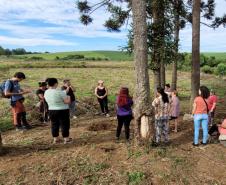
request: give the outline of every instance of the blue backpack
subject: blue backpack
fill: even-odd
[[[0,86],[0,97],[5,98],[11,98],[11,96],[6,96],[5,93],[5,85],[7,81],[9,81],[11,84],[10,92],[13,92],[14,86],[14,84],[12,80],[8,80],[7,80],[3,82]]]

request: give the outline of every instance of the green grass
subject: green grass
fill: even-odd
[[[108,62],[106,65],[101,62],[85,62],[85,67],[80,67],[74,68],[70,66],[81,64],[76,62],[67,63],[70,68],[59,66],[55,63],[50,61],[45,62],[41,61],[31,63],[33,68],[27,68],[24,62],[8,61],[8,66],[7,69],[1,68],[0,80],[6,79],[12,76],[17,71],[23,71],[26,75],[27,78],[21,84],[22,88],[29,88],[33,91],[33,95],[26,98],[26,105],[31,104],[31,106],[35,105],[34,99],[35,95],[35,91],[38,87],[38,81],[43,80],[49,77],[56,77],[59,81],[59,86],[61,86],[63,79],[67,78],[71,79],[71,84],[75,87],[77,100],[82,103],[87,100],[92,101],[95,103],[94,90],[98,80],[100,79],[104,80],[109,92],[109,97],[110,107],[113,107],[118,92],[121,86],[127,86],[130,90],[131,95],[133,95],[135,83],[134,70],[131,62]],[[190,93],[190,72],[178,72],[178,85],[179,97],[181,100],[181,112],[189,112],[190,109],[188,105],[190,105],[189,101]],[[226,86],[222,83],[222,79],[211,75],[201,75],[201,84],[207,86],[216,90],[217,94],[221,97],[223,97],[226,91]],[[4,131],[12,128],[10,107],[7,99],[0,99],[1,106],[0,109],[0,129]],[[153,74],[151,70],[149,71],[151,92],[153,92]],[[171,83],[171,71],[167,69],[166,76],[166,82]],[[0,65],[6,66],[7,62],[0,62]],[[17,68],[9,67],[14,65],[16,62]],[[28,109],[28,118],[31,114]],[[63,61],[62,64],[66,65]],[[153,94],[151,94],[151,95],[153,99]]]
[[[21,55],[17,57],[22,57],[26,56],[30,58],[31,57],[41,57],[47,60],[54,60],[57,56],[60,58],[61,58],[65,57],[69,55],[84,55],[86,59],[87,58],[93,57],[96,58],[100,58],[104,59],[106,58],[112,61],[130,61],[132,60],[132,56],[128,55],[126,52],[114,51],[76,51],[72,52],[67,52],[49,53],[37,54]]]
[[[203,54],[208,57],[214,56],[216,59],[225,60],[226,62],[226,52],[204,52]]]

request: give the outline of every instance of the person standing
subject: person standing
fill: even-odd
[[[169,141],[168,132],[169,134],[169,125],[168,123],[170,110],[169,101],[168,95],[164,92],[164,89],[159,87],[158,89],[157,87],[157,96],[152,103],[152,105],[155,109],[155,141],[154,146],[158,146],[161,140],[161,139],[162,134],[164,138],[164,142],[166,145]]]
[[[49,78],[48,81],[48,90],[45,92],[44,97],[48,105],[49,109],[49,115],[51,122],[51,130],[54,144],[60,142],[59,135],[59,129],[61,128],[62,135],[64,140],[64,144],[68,143],[72,141],[72,138],[69,138],[70,122],[69,104],[71,103],[70,98],[70,97],[66,95],[66,92],[59,89],[57,89],[58,85],[58,82],[56,78]]]
[[[109,113],[108,106],[108,100],[107,95],[108,97],[108,91],[106,87],[104,85],[104,81],[100,80],[98,81],[98,85],[95,89],[95,94],[100,105],[101,110],[103,115],[107,115],[105,116],[107,117],[111,116],[107,113]]]
[[[217,102],[217,95],[216,97],[215,92],[216,91],[212,90],[210,91],[210,95],[208,99],[208,103],[209,115],[209,124],[211,127],[214,123],[214,118]]]
[[[180,102],[178,96],[178,94],[176,90],[175,89],[172,93],[171,104],[170,103],[171,107],[170,105],[171,112],[170,110],[171,115],[170,120],[174,120],[174,123],[175,127],[173,131],[176,132],[178,131],[178,119],[180,111]]]
[[[116,138],[118,141],[121,133],[122,126],[124,125],[125,131],[126,140],[129,141],[130,135],[130,123],[132,119],[132,109],[133,101],[130,95],[129,94],[129,89],[126,87],[122,87],[120,90],[119,94],[117,97],[116,104],[117,116],[118,124],[116,134]]]
[[[203,132],[203,138],[201,144],[205,145],[207,144],[208,136],[208,111],[209,113],[207,101],[210,94],[209,89],[205,86],[201,86],[199,89],[199,96],[196,97],[193,104],[193,108],[192,113],[194,117],[194,137],[193,146],[198,146],[199,144],[199,134],[200,124],[201,124]]]
[[[16,72],[13,77],[5,82],[5,87],[4,92],[5,96],[10,97],[10,102],[12,109],[13,119],[13,123],[16,128],[17,131],[22,130],[26,130],[31,128],[31,127],[28,123],[26,117],[26,112],[24,104],[25,97],[24,99],[23,95],[26,94],[31,93],[31,91],[29,90],[25,90],[21,89],[19,82],[20,82],[27,78],[23,72]]]
[[[77,118],[75,114],[76,109],[75,105],[76,107],[76,103],[75,94],[74,96],[75,89],[73,88],[69,79],[65,79],[63,82],[62,90],[66,91],[66,94],[70,97],[71,101],[70,105],[69,103],[70,114],[70,118],[76,119]]]
[[[40,121],[44,123],[47,123],[48,121],[48,105],[46,101],[45,102],[44,94],[47,89],[47,83],[45,82],[39,82],[39,88],[36,92],[37,97],[38,95],[39,103],[39,111],[41,114],[41,116]]]

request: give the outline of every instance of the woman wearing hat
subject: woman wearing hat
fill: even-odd
[[[106,115],[106,117],[109,117],[108,111],[109,113],[108,106],[108,97],[107,99],[108,92],[107,88],[104,85],[104,81],[100,80],[99,79],[97,87],[95,89],[95,94],[100,105],[101,110],[103,115]]]

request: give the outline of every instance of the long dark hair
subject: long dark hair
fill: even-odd
[[[162,101],[165,103],[169,103],[169,99],[167,94],[165,93],[163,88],[159,87],[158,86],[157,91],[160,95],[161,93],[162,99]]]
[[[120,90],[117,101],[117,105],[120,107],[122,107],[128,104],[128,100],[131,98],[129,94],[129,89],[126,87],[122,87]]]
[[[210,96],[210,92],[208,88],[205,86],[200,86],[200,88],[199,88],[201,92],[201,95],[200,96],[205,99],[206,99]]]

